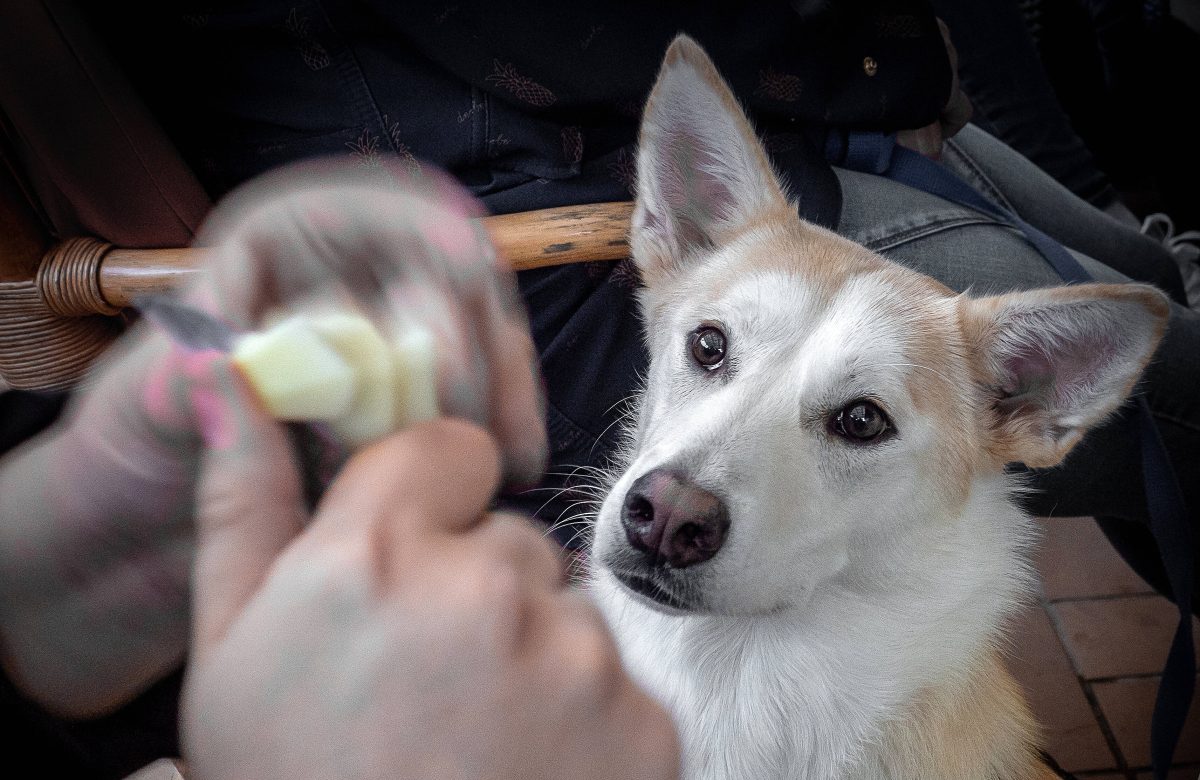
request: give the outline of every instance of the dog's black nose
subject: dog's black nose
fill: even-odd
[[[730,524],[728,512],[724,504],[718,497],[671,471],[655,469],[647,473],[634,482],[626,495],[622,512],[622,524],[631,547],[647,554],[654,563],[664,562],[675,568],[683,568],[711,559],[723,544]]]

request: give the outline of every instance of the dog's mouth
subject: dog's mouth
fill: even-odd
[[[673,611],[692,611],[692,607],[687,601],[671,590],[661,585],[650,578],[634,574],[613,571],[615,578],[626,588],[635,594]]]

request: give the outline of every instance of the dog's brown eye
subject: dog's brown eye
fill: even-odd
[[[839,410],[831,421],[831,427],[834,433],[857,443],[864,443],[876,440],[890,430],[892,426],[886,414],[875,403],[865,400],[856,400]]]
[[[708,370],[713,370],[719,367],[725,359],[727,341],[724,333],[719,329],[713,326],[703,326],[691,334],[690,341],[690,347],[691,355],[698,364]]]

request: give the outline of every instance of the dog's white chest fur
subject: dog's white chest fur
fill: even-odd
[[[956,677],[991,654],[1001,618],[1019,601],[1025,583],[1019,548],[1028,534],[1026,518],[1005,501],[1002,479],[982,487],[968,508],[988,513],[983,519],[966,519],[938,543],[913,538],[897,545],[892,562],[880,562],[893,586],[870,594],[853,582],[825,586],[796,608],[759,616],[668,614],[647,605],[624,589],[607,572],[599,571],[590,588],[612,629],[631,673],[674,714],[684,750],[685,778],[700,780],[751,778],[891,778],[903,759],[892,755],[888,735],[907,716],[924,688],[953,685]]]

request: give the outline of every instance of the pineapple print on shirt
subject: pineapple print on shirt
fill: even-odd
[[[401,140],[399,121],[390,121],[388,115],[384,113],[382,120],[395,153],[402,161],[405,168],[412,174],[417,174],[421,173],[421,167],[410,147]]]
[[[799,98],[803,88],[803,83],[799,76],[787,73],[779,72],[769,67],[759,71],[759,83],[755,91],[755,95],[782,102],[794,102]]]
[[[560,134],[563,156],[568,163],[577,164],[582,160],[583,152],[583,139],[581,129],[577,126],[566,126],[561,129]]]
[[[493,83],[510,92],[518,99],[536,107],[546,107],[555,103],[557,99],[556,95],[549,89],[527,77],[523,76],[517,72],[514,65],[510,63],[506,64],[494,59],[493,64],[494,68],[492,73],[485,78],[486,82]]]
[[[346,143],[352,156],[364,167],[374,168],[380,166],[379,155],[379,136],[372,134],[369,128],[364,128],[359,137],[352,141]]]
[[[369,127],[364,127],[358,138],[345,144],[349,149],[351,154],[362,167],[377,168],[382,166],[380,147],[381,137],[373,133]],[[420,164],[408,146],[401,141],[399,133],[399,122],[390,121],[385,114],[382,119],[395,155],[400,158],[404,167],[412,174],[418,174],[422,171]]]
[[[284,26],[293,40],[295,46],[300,53],[306,65],[313,71],[319,71],[329,66],[332,61],[329,53],[325,48],[312,34],[310,30],[310,20],[306,17],[301,15],[297,7],[293,7],[290,11]]]

